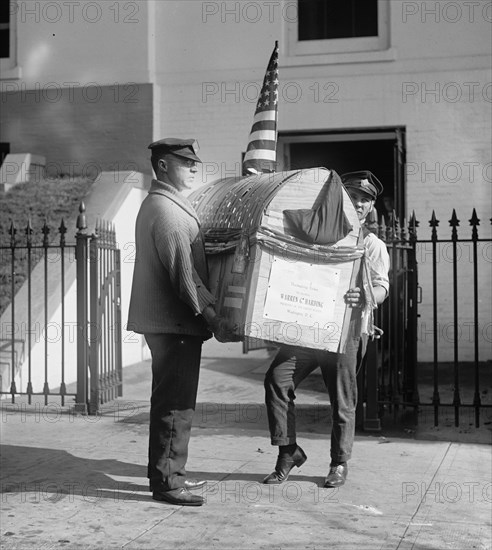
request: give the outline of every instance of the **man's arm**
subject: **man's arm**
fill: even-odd
[[[348,290],[345,296],[345,303],[350,307],[363,307],[362,293],[360,287],[356,287]],[[380,286],[373,286],[373,294],[377,305],[383,303],[387,296],[387,292],[385,287]]]
[[[389,277],[388,275],[390,266],[389,257],[385,243],[373,235],[365,239],[365,243],[367,254],[367,259],[371,281],[373,288],[373,294],[377,305],[381,305],[387,297],[389,292]],[[348,290],[345,296],[345,301],[349,307],[363,307],[362,293],[360,287],[356,287]]]
[[[160,260],[167,271],[174,290],[181,300],[192,309],[195,315],[199,315],[206,306],[214,303],[215,299],[198,275],[195,269],[191,247],[187,233],[186,225],[182,223],[180,219],[169,216],[165,219],[161,219],[154,225],[155,237],[155,243]]]
[[[168,272],[172,286],[182,301],[192,308],[195,315],[202,315],[216,338],[220,342],[231,341],[238,341],[237,326],[233,326],[225,319],[217,315],[214,307],[215,299],[200,277],[195,267],[192,247],[188,235],[188,220],[179,209],[172,208],[154,224],[155,242],[160,260]]]
[[[367,251],[367,259],[371,281],[373,288],[376,301],[378,305],[385,300],[389,293],[389,278],[390,260],[386,245],[382,240],[372,234],[364,239],[364,243]]]

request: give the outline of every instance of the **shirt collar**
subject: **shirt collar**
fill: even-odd
[[[159,180],[153,179],[148,194],[159,194],[167,197],[179,206],[197,221],[200,226],[200,221],[196,212],[188,199],[170,184]]]

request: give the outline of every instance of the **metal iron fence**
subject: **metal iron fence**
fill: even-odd
[[[490,259],[486,252],[484,266],[479,263],[479,246],[490,245],[491,239],[478,237],[479,220],[474,209],[470,220],[471,234],[468,238],[458,234],[459,221],[454,210],[449,221],[451,238],[441,238],[438,234],[439,221],[433,212],[429,225],[431,229],[430,239],[419,239],[417,233],[419,223],[413,215],[409,223],[400,225],[394,216],[389,226],[382,225],[377,228],[378,235],[387,245],[391,261],[390,296],[377,312],[376,324],[384,330],[384,337],[370,344],[359,375],[360,400],[359,415],[366,430],[378,430],[385,415],[410,410],[416,419],[431,410],[435,427],[439,424],[441,411],[452,409],[454,426],[459,426],[462,411],[472,412],[474,425],[478,427],[483,423],[483,411],[490,408],[490,369],[481,358],[479,320],[485,306],[479,298],[487,288],[490,295]],[[68,398],[72,398],[79,412],[95,414],[101,404],[122,395],[120,252],[117,248],[114,228],[106,222],[98,222],[94,235],[86,233],[85,208],[81,203],[75,243],[66,243],[66,228],[63,220],[58,228],[59,238],[57,243],[50,242],[50,228],[44,225],[37,241],[33,238],[33,229],[28,221],[21,238],[16,227],[10,226],[10,245],[0,247],[2,259],[10,263],[10,278],[1,284],[10,286],[11,302],[8,322],[3,323],[0,344],[1,394],[10,396],[13,403],[22,394],[30,404],[34,396],[43,396],[46,405],[51,397],[58,396],[63,406]],[[419,316],[425,305],[432,320],[432,360],[424,363],[417,356]],[[460,348],[459,321],[464,315],[473,320],[473,361],[464,362]],[[452,361],[442,361],[443,349],[439,331],[440,317],[447,315],[452,321],[448,324],[452,329]],[[442,267],[439,262],[439,246],[450,245],[449,261],[450,271],[449,281],[450,300],[442,300]],[[426,278],[428,303],[423,304],[418,272],[422,267],[416,252],[423,246],[429,246],[427,268],[432,276]],[[52,340],[47,336],[50,325],[50,299],[60,308],[56,342],[60,345],[59,359],[53,361]],[[77,384],[66,384],[67,347],[72,341],[76,326]],[[76,280],[76,322],[66,321],[67,288]],[[466,281],[459,279],[460,246],[465,243],[470,246],[469,263]],[[33,364],[32,344],[41,342],[44,346],[43,360]],[[16,280],[20,271],[27,273],[23,296],[16,294]],[[33,384],[33,373],[42,373],[40,385]],[[472,298],[462,300],[465,283]],[[21,367],[23,372],[22,388],[17,383]],[[38,276],[34,278],[32,268],[36,263]],[[57,382],[50,384],[55,370]],[[33,292],[37,299],[33,306]]]
[[[91,236],[89,247],[90,313],[89,338],[90,343],[89,348],[90,387],[89,412],[93,413],[97,412],[99,405],[122,396],[121,301],[121,277],[120,251],[116,245],[116,235],[113,227],[108,222],[98,222],[95,234]]]
[[[396,219],[388,226],[378,226],[377,235],[386,242],[391,262],[389,297],[376,314],[376,324],[384,329],[384,337],[369,345],[359,377],[360,398],[359,421],[368,430],[379,430],[381,417],[391,412],[396,415],[403,410],[411,410],[417,423],[431,408],[435,427],[439,425],[441,412],[452,409],[454,425],[459,427],[461,412],[473,410],[474,425],[479,428],[484,409],[490,409],[490,368],[487,363],[490,359],[490,346],[485,332],[481,335],[484,349],[488,349],[488,355],[482,362],[480,357],[479,314],[490,315],[490,305],[480,304],[479,295],[484,292],[490,296],[490,258],[485,254],[481,265],[479,261],[478,247],[480,243],[490,244],[491,238],[478,238],[479,219],[474,208],[469,223],[471,227],[471,238],[458,236],[459,221],[454,209],[450,221],[451,238],[439,238],[437,230],[439,223],[433,211],[430,222],[431,239],[419,239],[417,235],[418,222],[413,214],[406,230]],[[430,257],[432,277],[427,277],[426,286],[430,288],[427,309],[431,309],[433,348],[431,362],[421,362],[417,356],[418,334],[418,318],[423,308],[418,272],[419,266],[417,250],[428,243],[432,246],[425,254]],[[464,352],[460,353],[460,321],[463,317],[473,319],[473,361],[463,361]],[[448,243],[452,248],[447,258],[451,274],[445,284],[439,276],[439,247]],[[460,279],[458,268],[462,259],[459,246],[468,243],[471,247],[468,270]],[[447,324],[453,333],[446,343],[442,341],[439,329],[440,316],[452,320]],[[440,361],[443,343],[453,345],[453,361]],[[439,294],[448,283],[451,300],[440,300]],[[452,400],[442,400],[443,391],[449,395],[448,386],[452,384]],[[462,298],[465,286],[473,298]],[[479,283],[480,269],[484,280]],[[362,402],[365,402],[365,410],[362,414]],[[432,399],[427,398],[432,391]],[[468,391],[471,385],[474,392]]]
[[[51,229],[45,223],[41,230],[43,236],[41,242],[35,241],[30,221],[26,225],[23,238],[17,236],[18,229],[11,223],[9,246],[0,246],[2,257],[10,262],[10,277],[1,283],[10,288],[10,304],[5,313],[0,342],[1,376],[0,394],[9,396],[14,404],[17,396],[26,396],[29,405],[35,396],[43,396],[45,405],[56,395],[64,407],[67,398],[72,398],[77,412],[95,414],[101,404],[122,395],[120,251],[117,247],[114,227],[106,222],[97,222],[95,233],[87,234],[85,206],[80,204],[75,243],[66,243],[67,229],[63,220],[58,229],[59,237],[58,242],[49,241]],[[67,384],[67,345],[77,344],[76,383]],[[67,321],[67,290],[76,279],[76,321]],[[40,362],[32,357],[34,344],[44,344],[43,375],[39,376]],[[20,273],[25,273],[25,283],[19,292],[17,288]],[[49,329],[56,331],[56,337],[50,337]],[[10,308],[9,321],[4,319]],[[56,310],[56,322],[51,321]]]

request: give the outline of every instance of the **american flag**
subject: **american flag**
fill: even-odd
[[[273,172],[276,167],[276,161],[278,94],[278,41],[276,41],[267,69],[264,79],[262,88],[258,99],[252,127],[249,139],[249,143],[243,161],[243,174]]]

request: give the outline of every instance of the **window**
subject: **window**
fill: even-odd
[[[390,0],[297,0],[297,17],[286,20],[287,34],[287,65],[300,65],[378,61],[395,60],[395,52],[390,46],[389,36]]]
[[[16,79],[20,78],[21,70],[17,65],[16,52],[16,15],[17,11],[13,0],[9,2],[3,1],[0,5],[0,79]]]
[[[0,6],[0,58],[10,58],[10,7],[8,2],[3,2]]]
[[[310,40],[331,39],[378,36],[378,0],[344,0],[340,1],[312,0],[299,0],[298,7],[298,41]]]

